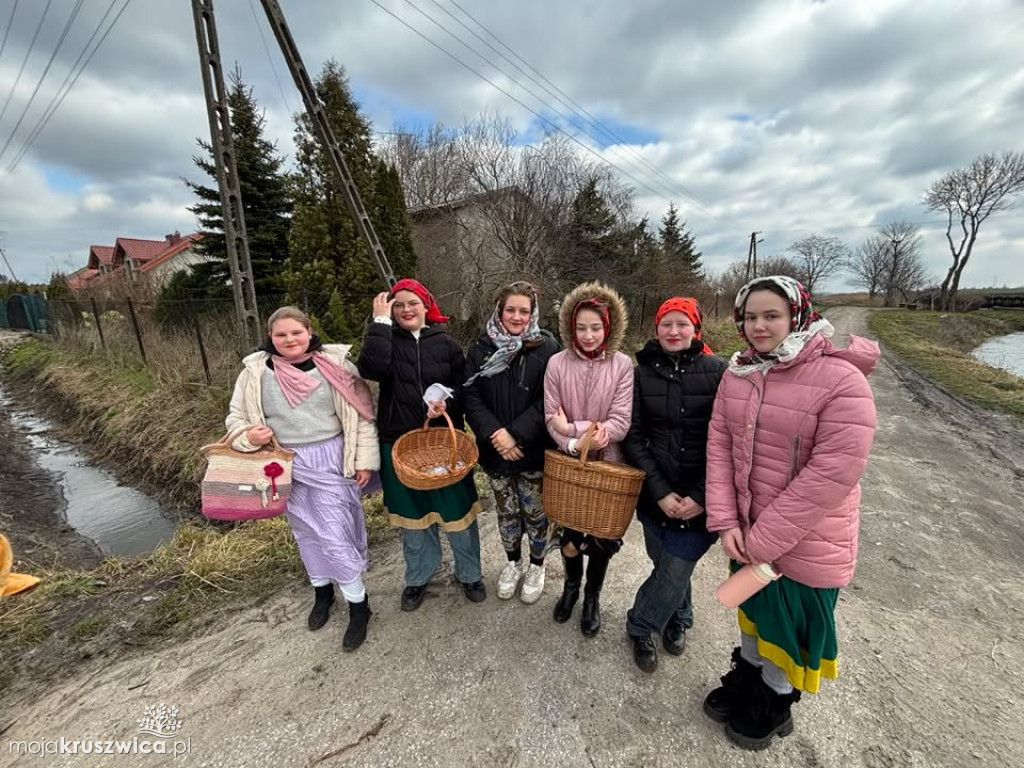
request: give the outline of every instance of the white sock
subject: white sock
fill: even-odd
[[[331,580],[327,578],[311,578],[310,581],[311,584],[314,588],[319,587],[327,586],[331,584]]]
[[[361,578],[357,578],[354,582],[339,585],[343,595],[349,603],[361,603],[366,597],[366,593],[364,584]]]

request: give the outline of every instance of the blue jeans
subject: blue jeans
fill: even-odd
[[[640,587],[636,595],[633,607],[627,614],[627,631],[630,636],[640,637],[654,633],[661,634],[671,619],[688,629],[694,625],[691,598],[691,576],[697,561],[683,559],[667,553],[660,538],[650,532],[648,525],[643,525],[646,551],[654,566],[650,575]]]
[[[413,529],[402,529],[402,539],[405,564],[405,586],[424,586],[441,564],[442,552],[439,536],[439,526],[435,524],[421,530]],[[456,532],[448,531],[446,534],[453,553],[456,579],[465,584],[474,583],[482,579],[480,559],[480,545],[478,524],[475,519],[470,526],[462,531]]]

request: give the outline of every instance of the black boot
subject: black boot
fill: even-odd
[[[609,556],[602,554],[590,554],[587,566],[587,577],[584,592],[584,601],[581,616],[580,628],[583,635],[587,637],[593,637],[598,633],[601,627],[601,620],[599,600],[610,558]]]
[[[328,618],[330,610],[330,606],[335,602],[334,585],[330,583],[324,586],[319,586],[315,587],[315,600],[314,605],[308,617],[307,625],[310,630],[314,631],[324,626]]]
[[[641,636],[631,636],[634,648],[634,660],[637,666],[644,672],[652,672],[656,670],[658,665],[658,656],[655,644],[650,635],[648,634]]]
[[[787,694],[779,694],[767,686],[759,676],[752,690],[749,704],[730,718],[725,728],[727,738],[741,748],[752,751],[763,750],[769,746],[774,736],[784,737],[793,733],[793,722],[791,712],[791,705],[800,700],[800,692],[795,690]]]
[[[581,553],[573,557],[567,557],[563,552],[562,557],[565,575],[562,595],[555,604],[553,616],[554,620],[559,623],[565,623],[570,617],[578,598],[583,576],[583,557]]]
[[[722,723],[729,721],[747,701],[750,696],[750,691],[760,679],[760,669],[743,658],[739,647],[734,647],[732,654],[732,667],[721,679],[722,685],[709,693],[704,699],[703,710],[710,719]]]
[[[674,656],[682,655],[685,649],[686,639],[686,627],[673,617],[665,628],[662,634],[663,646],[668,653]]]
[[[344,635],[342,647],[344,651],[354,651],[366,640],[368,620],[372,614],[368,604],[368,594],[360,603],[349,602],[349,623]]]

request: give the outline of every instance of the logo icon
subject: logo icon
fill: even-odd
[[[161,738],[168,738],[176,734],[182,728],[182,721],[178,719],[179,711],[176,706],[169,707],[162,703],[158,705],[146,705],[143,718],[137,721],[140,725],[139,731]]]

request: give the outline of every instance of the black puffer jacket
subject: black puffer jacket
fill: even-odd
[[[544,403],[544,377],[549,358],[559,350],[559,344],[549,332],[543,330],[544,338],[534,346],[524,346],[507,369],[490,378],[480,377],[463,389],[463,399],[466,417],[476,437],[480,453],[480,464],[489,475],[502,477],[523,472],[542,471],[544,464],[544,450],[554,445],[545,426]],[[466,363],[466,379],[477,373],[496,348],[485,331],[468,349]],[[503,459],[488,439],[499,428],[506,428],[523,450],[524,458],[513,463]]]
[[[651,340],[637,355],[638,364],[635,370],[632,423],[623,445],[627,462],[647,472],[638,506],[638,516],[667,527],[705,531],[706,514],[690,520],[678,520],[665,516],[656,502],[672,491],[690,498],[705,507],[705,480],[708,427],[719,382],[727,365],[727,360],[702,353],[702,343],[696,340],[690,349],[676,355],[665,354],[657,340]]]
[[[377,427],[381,442],[392,443],[407,432],[422,427],[427,414],[427,407],[421,397],[432,383],[440,383],[454,390],[455,396],[447,401],[447,411],[457,429],[464,429],[464,422],[461,401],[461,387],[466,377],[464,373],[464,356],[461,349],[440,324],[422,328],[419,339],[399,326],[370,321],[357,364],[360,375],[365,379],[380,382],[380,390],[377,412]],[[431,424],[444,426],[444,419],[436,419]]]

